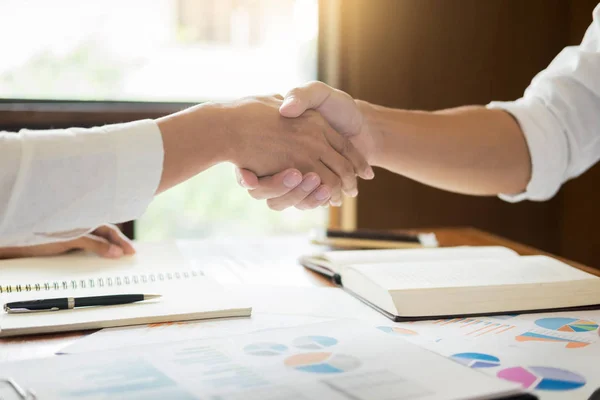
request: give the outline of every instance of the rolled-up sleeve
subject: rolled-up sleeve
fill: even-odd
[[[130,123],[110,125],[87,129],[79,128],[41,131],[23,130],[18,133],[0,132],[0,246],[21,246],[75,238],[101,224],[109,222],[117,223],[135,219],[143,213],[153,198],[161,178],[163,162],[163,148],[161,135],[157,124],[149,119]]]
[[[491,102],[487,108],[503,109],[512,114],[520,126],[530,152],[532,167],[532,175],[525,192],[517,194],[500,194],[500,198],[512,202],[527,200],[541,201],[549,199],[554,196],[565,182],[582,174],[600,159],[600,5],[594,11],[594,20],[580,45],[565,48],[544,71],[535,76],[522,98],[512,102]]]

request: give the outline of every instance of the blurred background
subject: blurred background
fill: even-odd
[[[517,99],[532,80],[565,46],[579,43],[591,21],[595,0],[101,0],[0,0],[0,129],[85,126],[159,116],[204,100],[226,100],[245,95],[281,92],[308,80],[319,79],[365,100],[392,107],[426,110]],[[442,192],[378,169],[376,180],[360,183],[358,201],[346,203],[341,212],[271,212],[264,203],[254,201],[236,184],[231,165],[223,165],[159,197],[134,228],[139,239],[202,237],[207,235],[301,233],[320,225],[384,229],[474,226],[600,268],[600,235],[598,231],[600,195],[600,166],[567,184],[550,202],[509,204],[494,198],[471,197]]]

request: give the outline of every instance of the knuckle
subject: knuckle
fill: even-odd
[[[327,87],[327,85],[321,81],[314,80],[316,81],[310,81],[306,86],[310,88],[322,88]]]
[[[297,98],[302,96],[303,88],[302,88],[297,87],[290,90],[285,94],[284,98],[290,97],[294,97]]]

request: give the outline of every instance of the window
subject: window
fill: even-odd
[[[180,102],[223,101],[248,95],[282,93],[295,86],[316,78],[318,9],[317,0],[52,0],[0,0],[0,56],[0,98],[11,99],[140,101],[145,102]],[[288,210],[282,213],[271,212],[264,203],[253,200],[236,184],[232,165],[221,165],[158,197],[137,224],[137,237],[143,239],[181,238],[233,233],[264,234],[303,231],[313,226],[324,225],[326,211],[303,212]]]

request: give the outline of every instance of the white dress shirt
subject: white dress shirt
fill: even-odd
[[[163,148],[161,135],[157,124],[149,119],[132,123],[111,125],[88,129],[77,128],[41,131],[23,130],[18,133],[0,132],[0,247],[30,245],[76,238],[102,224],[109,222],[116,223],[135,219],[143,213],[153,198],[161,178],[163,162]]]
[[[551,63],[545,70],[536,75],[522,97],[514,102],[494,102],[487,106],[491,108],[501,108],[509,112],[516,118],[524,133],[530,152],[532,163],[532,176],[525,192],[513,196],[499,195],[502,199],[514,202],[526,199],[539,201],[548,199],[554,196],[564,182],[580,175],[600,160],[600,5],[593,11],[593,22],[588,29],[581,44],[565,48]]]

